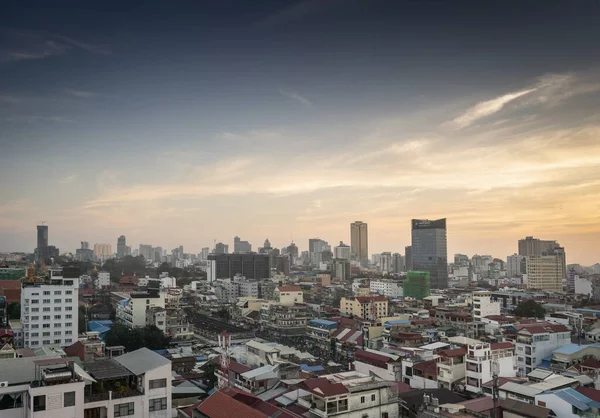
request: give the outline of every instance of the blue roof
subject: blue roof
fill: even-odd
[[[569,403],[575,406],[580,410],[585,411],[589,410],[593,406],[598,408],[599,403],[587,397],[575,390],[571,388],[566,388],[554,392],[555,395]]]
[[[128,304],[129,300],[130,299],[123,299],[119,301],[119,305],[122,306],[124,306]]]
[[[337,328],[338,324],[337,322],[327,320],[323,319],[311,319],[313,320],[309,320],[309,324],[322,326],[330,328]]]
[[[324,369],[324,367],[320,365],[312,366],[311,366],[304,364],[300,364],[300,369],[303,371],[310,372],[314,372],[323,371]]]
[[[389,325],[406,324],[410,324],[410,320],[389,320],[384,323],[384,325],[389,324]]]
[[[570,355],[578,352],[588,347],[600,347],[599,343],[594,344],[582,345],[572,343],[567,345],[566,345],[559,348],[553,351],[554,354],[559,354]]]

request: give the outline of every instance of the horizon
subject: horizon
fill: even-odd
[[[0,175],[4,179],[0,207],[0,252],[34,251],[38,223],[49,225],[49,244],[73,253],[81,241],[110,244],[116,250],[117,238],[172,249],[180,245],[197,253],[219,241],[230,245],[236,235],[258,248],[267,237],[277,249],[294,241],[302,249],[308,248],[308,239],[319,237],[334,247],[340,241],[350,243],[350,223],[358,219],[369,224],[369,256],[386,251],[402,254],[411,241],[410,220],[448,218],[448,254],[487,254],[502,259],[517,252],[518,240],[528,236],[557,241],[564,247],[568,264],[592,265],[600,261],[600,31],[597,24],[599,2],[527,2],[511,8],[500,2],[455,1],[396,2],[388,0],[261,0],[254,2],[234,1],[153,4],[134,0],[126,12],[112,1],[61,8],[42,1],[13,2],[0,20]]]

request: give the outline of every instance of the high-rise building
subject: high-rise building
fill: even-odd
[[[111,244],[105,244],[98,243],[94,244],[94,256],[97,260],[102,261],[106,260],[112,256],[112,249]]]
[[[411,297],[417,300],[421,300],[426,297],[430,295],[430,273],[426,271],[408,271],[406,277],[403,282],[403,297]]]
[[[392,272],[395,273],[400,273],[406,271],[405,259],[402,255],[398,253],[394,253],[392,256]]]
[[[508,277],[515,277],[520,276],[526,273],[526,257],[518,254],[514,254],[507,257],[507,261],[506,268]]]
[[[76,249],[76,256],[77,260],[82,261],[89,261],[93,259],[94,255],[94,254],[93,250],[89,248],[89,243],[84,241],[81,242],[81,247],[80,249]]]
[[[144,257],[145,260],[149,261],[153,261],[154,259],[154,253],[152,245],[144,244],[140,244],[139,246],[139,250],[138,255]]]
[[[469,258],[467,255],[463,254],[455,254],[454,257],[454,263],[456,267],[464,266],[468,266],[469,264]]]
[[[412,256],[412,247],[410,246],[406,246],[405,249],[405,271],[410,271],[413,269]]]
[[[210,282],[223,278],[232,278],[236,275],[244,276],[248,279],[262,279],[270,277],[270,260],[268,255],[264,254],[209,254],[207,264],[207,280]]]
[[[206,261],[208,258],[209,253],[210,255],[210,248],[208,247],[204,247],[203,249],[202,247],[201,257],[201,261]]]
[[[357,221],[350,224],[351,234],[351,251],[354,256],[360,261],[363,266],[368,265],[369,256],[368,247],[368,228],[367,224],[361,221]]]
[[[332,276],[339,279],[342,281],[350,280],[351,276],[351,268],[349,260],[345,259],[334,259],[332,263]]]
[[[334,258],[339,259],[346,260],[350,260],[351,256],[351,247],[345,244],[341,241],[340,240],[340,244],[334,248]]]
[[[392,256],[391,252],[382,252],[380,256],[379,267],[380,265],[380,271],[384,273],[384,274],[388,274],[393,272],[392,265]]]
[[[331,259],[328,254],[324,256],[324,253],[330,253],[331,249],[330,245],[325,241],[321,239],[317,238],[309,239],[309,251],[310,263],[314,266],[318,266],[322,262],[327,261],[328,258]]]
[[[539,256],[534,255],[526,257],[527,284],[527,288],[547,291],[562,292],[563,288],[563,258],[559,255],[543,255]]]
[[[566,257],[565,249],[555,240],[543,240],[529,236],[518,241],[518,247],[519,255],[524,256],[533,256],[556,255],[561,259],[562,269],[562,277],[567,280]]]
[[[234,239],[234,253],[248,253],[252,252],[251,245],[248,241],[244,241],[239,238],[241,237],[235,236]]]
[[[89,249],[89,242],[85,241],[82,241],[81,244],[81,249]]]
[[[48,225],[37,225],[37,240],[36,255],[39,260],[43,260],[49,258],[48,243]]]
[[[123,234],[118,238],[117,247],[117,258],[124,258],[127,252],[126,238]]]
[[[440,289],[447,288],[448,284],[447,249],[446,218],[437,220],[417,219],[412,219],[412,266],[413,270],[430,272],[430,278],[431,288]]]
[[[223,242],[219,242],[215,244],[214,254],[227,254],[228,252],[228,245],[221,243]]]
[[[286,249],[286,253],[290,255],[291,257],[291,262],[294,263],[294,262],[299,256],[299,251],[297,246],[293,241]]]

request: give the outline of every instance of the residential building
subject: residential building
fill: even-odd
[[[351,256],[351,247],[345,244],[341,241],[340,241],[339,245],[334,248],[334,258],[344,260],[350,260]]]
[[[547,291],[562,292],[563,288],[563,261],[561,257],[557,255],[544,255],[540,256],[534,255],[526,257],[527,284],[527,288]]]
[[[576,295],[586,295],[592,298],[593,294],[593,283],[591,279],[579,277],[578,275],[574,275],[573,280],[573,290]]]
[[[507,275],[509,278],[514,277],[521,276],[526,273],[526,256],[515,254],[507,257]]]
[[[374,320],[378,318],[388,316],[388,298],[384,296],[364,296],[362,297],[354,297],[350,298],[342,297],[340,301],[340,313],[348,315],[352,315],[356,317],[370,320]]]
[[[399,416],[397,389],[397,384],[372,376],[361,374],[353,371],[330,375],[326,375],[305,380],[299,384],[301,391],[298,398],[298,405],[309,410],[310,416],[348,418],[374,416],[380,417],[395,418]]]
[[[535,401],[536,405],[545,407],[553,411],[556,417],[565,418],[580,418],[585,417],[594,418],[600,416],[600,402],[598,402],[598,391],[594,389],[577,387],[577,388],[568,387],[562,389],[540,393],[535,396]],[[593,397],[595,399],[589,398],[586,394]]]
[[[493,343],[481,343],[468,345],[466,360],[466,390],[471,393],[478,394],[483,392],[483,385],[492,380],[494,372],[500,377],[515,377],[518,369],[515,354],[515,347],[511,342]]]
[[[392,256],[391,252],[383,252],[382,254],[381,252],[379,267],[380,271],[384,274],[389,274],[395,272],[393,271],[392,262]]]
[[[519,325],[514,327],[517,331],[516,336],[516,342],[517,364],[519,368],[519,372],[521,376],[526,375],[541,364],[543,359],[551,355],[557,349],[571,343],[571,332],[565,325],[559,324],[550,324],[543,322],[537,323]]]
[[[519,255],[528,257],[531,256],[556,256],[559,258],[561,267],[561,276],[563,279],[567,279],[566,262],[566,256],[564,248],[559,245],[555,240],[542,240],[529,236],[524,239],[519,240],[518,245]]]
[[[398,253],[394,253],[392,256],[392,273],[398,273],[405,272],[406,270],[405,257]]]
[[[110,277],[110,273],[105,271],[99,271],[97,277],[94,282],[95,287],[96,289],[109,288],[111,285]]]
[[[270,262],[268,254],[209,254],[207,262],[207,280],[211,282],[217,279],[224,278],[232,278],[236,275],[244,276],[248,279],[262,279],[270,277]]]
[[[474,321],[481,321],[485,317],[492,315],[501,315],[501,302],[492,301],[491,297],[492,293],[491,291],[474,291],[472,295],[473,301],[473,310],[472,312]]]
[[[307,322],[306,331],[306,335],[308,339],[312,340],[313,344],[322,348],[326,349],[330,349],[331,336],[334,334],[338,327],[338,322],[322,319],[312,319]]]
[[[306,333],[306,325],[309,318],[309,307],[305,304],[283,305],[276,303],[264,303],[261,308],[261,318],[260,322],[263,329],[269,330],[280,336],[304,336]]]
[[[133,292],[128,295],[120,293],[114,292],[110,295],[121,298],[116,305],[116,320],[130,328],[140,328],[147,325],[146,310],[154,307],[165,308],[165,295],[156,289],[148,289],[150,290],[139,292]]]
[[[412,269],[419,271],[425,271],[430,273],[430,278],[431,288],[438,289],[448,288],[447,244],[446,229],[446,218],[437,220],[415,219],[412,220]]]
[[[227,244],[223,244],[222,242],[215,243],[214,254],[227,254],[228,252],[228,248],[229,248]]]
[[[339,279],[343,282],[349,280],[351,277],[351,265],[349,260],[343,259],[335,259],[332,263],[332,276]]]
[[[143,418],[167,418],[171,416],[171,361],[145,348],[113,358],[82,362],[80,366],[69,359],[55,356],[47,357],[29,357],[0,360],[3,382],[7,382],[7,386],[0,387],[0,398],[13,400],[2,404],[0,414],[1,418],[71,417],[94,418],[98,417],[107,418],[133,416]]]
[[[287,418],[296,418],[296,415],[287,411],[287,410],[270,403],[239,389],[231,387],[225,387],[215,392],[200,404],[192,408],[192,415],[187,415],[191,418],[235,418],[239,417],[258,418],[268,418],[272,417]],[[240,367],[239,371],[243,370]]]
[[[454,389],[456,384],[463,381],[466,375],[466,358],[467,350],[464,348],[459,348],[455,349],[448,349],[438,352],[440,358],[437,365],[438,369],[437,374],[437,380],[440,388]]]
[[[402,284],[398,281],[386,279],[382,279],[378,280],[370,280],[370,293],[376,293],[392,298],[400,297],[403,296],[403,291]]]
[[[117,247],[117,258],[124,258],[127,253],[126,236],[122,235],[118,238]]]
[[[279,286],[275,288],[274,293],[275,299],[280,305],[290,306],[296,304],[300,304],[304,303],[303,298],[303,293],[301,287],[296,285],[290,285],[286,286]]]
[[[78,271],[76,274],[64,273],[68,277],[63,277],[63,270],[59,268],[49,268],[47,280],[33,282],[24,282],[21,295],[21,319],[24,335],[24,348],[36,348],[54,344],[62,346],[70,345],[77,339],[78,331],[78,307],[79,285]]]
[[[369,254],[368,249],[368,228],[367,224],[361,221],[357,221],[350,224],[351,234],[351,252],[354,257],[361,262],[362,266],[368,265]]]
[[[421,300],[426,297],[430,296],[430,273],[426,271],[408,271],[405,278],[403,282],[403,297],[411,297],[417,300]]]

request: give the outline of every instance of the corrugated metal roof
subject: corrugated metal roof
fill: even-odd
[[[163,366],[172,364],[169,360],[162,356],[144,347],[142,348],[126,354],[116,357],[115,360],[136,375],[139,375]]]

